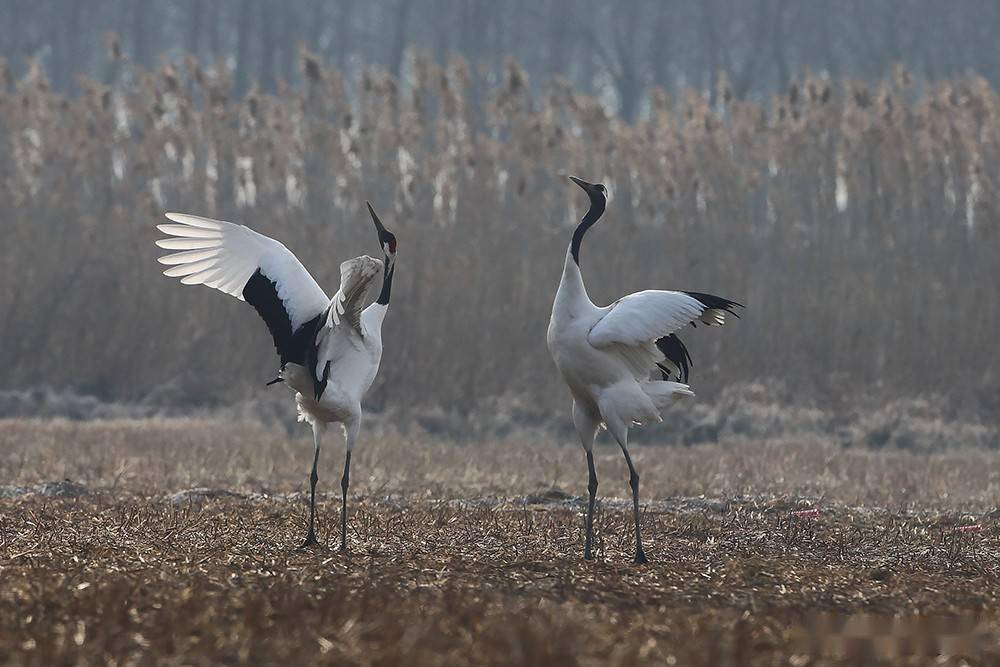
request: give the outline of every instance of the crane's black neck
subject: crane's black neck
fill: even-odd
[[[376,303],[387,306],[390,300],[392,281],[394,273],[394,262],[390,262],[390,258],[386,254],[384,262],[384,273],[381,291],[377,299]]]
[[[579,267],[579,253],[581,244],[584,236],[591,226],[592,226],[600,219],[604,212],[606,207],[606,198],[596,196],[591,198],[591,206],[587,213],[575,230],[572,238],[571,247],[571,253],[575,262]]]

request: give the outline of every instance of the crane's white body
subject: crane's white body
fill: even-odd
[[[381,329],[388,307],[388,295],[395,252],[395,237],[386,231],[368,205],[386,253],[385,262],[365,255],[341,263],[341,287],[330,299],[290,250],[279,242],[241,225],[179,213],[165,214],[172,223],[157,227],[171,238],[157,240],[158,246],[175,252],[158,259],[169,267],[163,274],[180,279],[184,285],[206,285],[251,304],[268,326],[282,362],[279,377],[294,391],[300,419],[313,427],[315,451],[311,479],[310,525],[305,545],[316,543],[314,530],[316,471],[323,427],[333,422],[344,425],[347,455],[343,480],[342,549],[346,549],[346,501],[351,453],[356,444],[362,418],[361,402],[377,375],[383,351]],[[376,276],[385,269],[382,298],[362,310],[363,301]]]
[[[589,475],[589,501],[586,519],[585,558],[592,559],[593,515],[598,484],[593,455],[593,444],[598,428],[603,424],[621,448],[629,468],[635,521],[635,563],[645,563],[639,520],[639,477],[628,451],[628,431],[631,425],[662,421],[662,411],[677,400],[694,395],[687,384],[669,380],[669,373],[675,372],[686,380],[690,357],[673,332],[697,321],[711,326],[724,324],[726,314],[738,303],[709,294],[656,290],[648,290],[628,295],[608,306],[595,306],[587,293],[579,265],[580,246],[587,231],[604,214],[608,194],[605,186],[570,177],[590,196],[591,207],[575,231],[564,261],[562,276],[553,304],[547,335],[547,344],[553,359],[573,398],[573,421],[587,456]]]
[[[348,432],[347,445],[352,450],[355,444],[349,434],[353,426],[359,425],[362,415],[361,402],[377,376],[383,350],[381,328],[388,306],[373,303],[362,312],[360,320],[360,331],[348,326],[335,326],[324,341],[319,356],[317,375],[322,376],[326,360],[331,362],[328,382],[317,400],[314,395],[312,378],[305,367],[291,362],[279,373],[288,386],[296,391],[295,398],[301,421],[327,423],[343,423]]]
[[[604,423],[615,438],[625,443],[628,425],[662,421],[661,411],[676,400],[693,394],[688,386],[682,383],[649,379],[658,357],[654,340],[672,332],[671,323],[677,321],[687,324],[701,316],[704,307],[686,294],[677,292],[636,293],[609,306],[599,307],[588,296],[579,267],[567,251],[562,278],[554,300],[547,338],[549,350],[574,399],[574,415],[590,418],[577,426],[587,450],[591,450],[594,434],[590,422]],[[664,322],[663,326],[648,325],[647,321]],[[629,317],[628,311],[634,307],[636,317]],[[644,333],[647,328],[654,333]]]

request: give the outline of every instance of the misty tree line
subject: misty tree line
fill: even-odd
[[[888,75],[894,63],[903,63],[918,80],[933,80],[975,72],[997,85],[1000,74],[1000,54],[995,39],[1000,20],[1000,4],[992,0],[883,0],[879,2],[808,0],[507,0],[501,3],[487,0],[157,0],[6,0],[0,4],[0,52],[19,79],[33,61],[39,62],[57,89],[74,90],[79,72],[111,85],[128,71],[123,62],[155,69],[163,57],[177,61],[185,54],[229,68],[239,95],[255,81],[271,93],[283,82],[301,82],[298,53],[303,46],[352,76],[371,63],[380,64],[397,77],[408,74],[413,52],[423,53],[441,65],[456,53],[470,63],[470,95],[485,94],[502,79],[504,59],[513,55],[539,86],[554,76],[566,77],[577,89],[601,95],[609,106],[631,121],[649,107],[648,89],[659,85],[675,93],[691,87],[713,95],[719,71],[729,73],[734,95],[760,97],[786,88],[792,77],[807,69],[835,80],[846,77],[876,80]]]
[[[336,289],[342,259],[379,250],[362,202],[370,198],[401,243],[392,308],[385,328],[386,352],[370,405],[405,409],[433,405],[461,411],[512,399],[529,412],[564,408],[568,398],[545,351],[545,330],[569,235],[587,205],[566,172],[608,183],[615,195],[605,219],[589,233],[581,258],[593,299],[605,303],[633,290],[660,287],[721,293],[748,304],[745,318],[724,328],[681,332],[695,358],[691,384],[709,402],[728,383],[756,381],[780,398],[834,407],[929,392],[992,414],[1000,413],[1000,364],[993,333],[1000,329],[998,207],[1000,160],[1000,95],[981,77],[951,79],[919,89],[902,67],[877,85],[806,77],[765,105],[728,96],[725,76],[718,83],[718,104],[694,89],[674,99],[654,90],[648,115],[633,125],[620,122],[597,99],[558,80],[533,93],[520,66],[509,62],[499,83],[473,98],[470,67],[457,58],[444,69],[427,57],[413,62],[413,84],[405,88],[382,67],[350,76],[309,53],[300,63],[304,84],[274,96],[255,91],[236,97],[230,73],[187,60],[183,66],[133,71],[126,85],[83,80],[79,96],[56,92],[39,69],[0,86],[0,200],[7,202],[0,253],[0,362],[4,387],[71,386],[106,397],[224,403],[262,390],[276,363],[270,339],[252,309],[209,289],[183,287],[160,275],[154,229],[167,209],[242,221],[285,242],[331,293]]]

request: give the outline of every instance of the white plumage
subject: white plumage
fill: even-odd
[[[588,296],[579,267],[579,251],[585,232],[603,216],[607,201],[606,187],[571,177],[590,197],[591,207],[575,231],[565,259],[562,277],[553,305],[546,341],[554,360],[573,397],[573,420],[587,456],[589,475],[589,499],[586,523],[585,559],[592,558],[593,516],[597,485],[592,449],[597,430],[603,424],[619,444],[629,467],[635,519],[636,563],[646,562],[639,523],[638,476],[626,445],[630,425],[661,421],[663,410],[676,400],[694,395],[686,383],[670,380],[671,375],[686,382],[691,357],[674,332],[697,321],[713,326],[724,324],[726,312],[735,314],[733,308],[739,304],[717,296],[694,292],[648,290],[629,295],[606,307],[595,306]]]
[[[179,277],[184,285],[206,285],[242,300],[244,286],[258,269],[278,285],[278,295],[288,310],[293,330],[318,313],[324,311],[331,300],[294,255],[280,242],[241,225],[181,213],[167,213],[165,217],[179,224],[163,224],[158,226],[158,230],[175,237],[156,241],[159,247],[171,250],[181,249],[186,250],[158,258],[160,263],[173,266],[163,273],[169,277]]]
[[[315,494],[322,427],[329,423],[341,423],[345,428],[347,450],[342,480],[341,549],[346,550],[347,495],[351,454],[359,433],[362,415],[361,401],[376,376],[382,353],[381,326],[388,308],[396,251],[396,237],[386,230],[369,204],[369,208],[385,257],[384,261],[364,255],[341,263],[341,285],[331,300],[290,250],[281,243],[241,225],[185,214],[169,213],[165,216],[175,224],[159,224],[158,229],[171,237],[155,241],[157,246],[174,252],[158,259],[169,268],[163,272],[187,285],[206,285],[251,304],[268,326],[281,361],[278,379],[293,389],[301,420],[312,424],[315,448],[310,483],[310,522],[304,546],[315,544]],[[379,273],[383,273],[383,288],[376,302],[363,309],[366,294]]]
[[[368,256],[362,256],[343,262],[340,267],[341,279],[340,288],[333,300],[335,307],[329,309],[326,323],[327,329],[332,329],[341,322],[342,318],[352,327],[360,332],[360,320],[364,298],[373,280],[383,269],[383,262]]]
[[[705,309],[704,305],[686,293],[669,291],[646,290],[623,297],[607,308],[606,312],[590,331],[587,339],[594,347],[604,347],[615,344],[634,346],[650,343],[685,326],[700,318]]]

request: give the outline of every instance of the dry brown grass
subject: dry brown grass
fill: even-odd
[[[464,446],[372,432],[357,452],[352,479],[351,555],[294,548],[304,528],[308,438],[261,427],[192,420],[75,423],[16,420],[0,422],[0,478],[22,488],[4,487],[0,507],[0,659],[10,664],[147,663],[181,664],[327,662],[337,664],[665,664],[811,664],[870,664],[878,656],[918,665],[939,653],[970,656],[984,664],[1000,659],[1000,516],[995,505],[1000,485],[1000,452],[971,451],[940,455],[843,449],[821,442],[736,442],[687,448],[635,447],[647,505],[644,520],[651,566],[631,565],[625,470],[612,447],[602,446],[598,464],[604,501],[597,517],[598,561],[586,564],[581,557],[581,504],[572,496],[585,490],[585,467],[578,447],[547,441],[508,440]],[[327,538],[339,505],[334,484],[343,446],[332,437],[321,461],[321,539]],[[173,493],[194,487],[231,492],[221,497]],[[79,485],[34,487],[68,477]],[[818,516],[792,514],[804,508],[819,509]]]
[[[28,485],[68,479],[91,488],[126,495],[154,495],[195,487],[211,487],[247,494],[285,494],[304,490],[313,444],[303,425],[290,435],[283,429],[207,419],[122,420],[89,422],[0,419],[0,476],[7,484]],[[981,513],[995,508],[1000,494],[1000,451],[979,449],[962,449],[933,453],[870,450],[859,447],[843,447],[815,434],[775,440],[725,439],[719,443],[680,448],[635,444],[630,447],[642,477],[643,497],[648,500],[704,496],[715,498],[799,496],[836,504]],[[580,496],[586,489],[586,462],[575,437],[559,443],[550,436],[528,435],[458,444],[424,435],[401,435],[393,431],[370,428],[354,454],[352,491],[369,496],[393,495],[446,499],[487,496],[520,497],[554,490]],[[619,449],[602,434],[595,452],[602,496],[628,498],[628,472]],[[321,489],[335,495],[343,458],[343,439],[335,429],[324,436]]]

